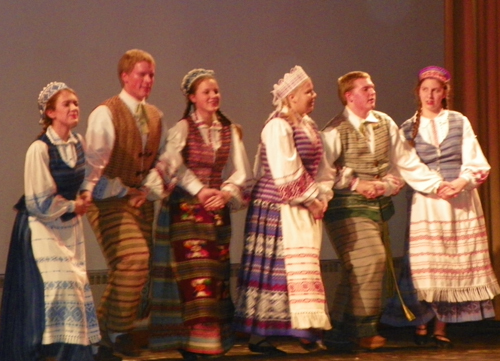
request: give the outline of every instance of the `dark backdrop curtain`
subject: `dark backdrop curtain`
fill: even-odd
[[[464,113],[470,120],[483,150],[492,168],[488,181],[479,188],[488,228],[492,261],[498,279],[500,279],[500,140],[499,122],[500,118],[500,32],[499,28],[500,10],[500,1],[494,0],[445,0],[445,66],[452,74],[452,97],[451,108]],[[500,297],[496,297],[495,301],[496,319],[500,321]]]

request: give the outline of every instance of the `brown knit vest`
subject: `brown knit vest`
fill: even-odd
[[[142,144],[141,135],[137,127],[135,118],[123,101],[117,95],[102,103],[110,109],[115,132],[115,140],[110,160],[103,173],[106,177],[113,178],[119,177],[122,180],[123,184],[129,187],[140,187],[144,178],[152,167],[157,156],[161,134],[161,113],[154,105],[145,104],[146,113],[148,118],[149,132],[146,144],[143,151]]]

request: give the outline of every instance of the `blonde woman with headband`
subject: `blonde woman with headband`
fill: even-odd
[[[26,154],[24,184],[24,195],[16,206],[18,212],[12,235],[6,271],[0,320],[0,360],[25,361],[41,360],[74,361],[94,361],[91,345],[101,339],[92,295],[86,272],[85,251],[82,216],[87,210],[91,194],[81,190],[84,174],[85,157],[83,137],[71,131],[79,122],[79,106],[77,94],[63,82],[52,82],[43,88],[38,98],[38,103],[43,131],[30,146]]]
[[[241,130],[220,111],[221,97],[219,85],[212,70],[192,69],[182,80],[181,89],[186,100],[186,108],[182,119],[168,131],[167,151],[162,155],[155,169],[169,188],[175,176],[176,185],[169,198],[163,202],[158,219],[153,266],[153,298],[151,322],[152,332],[150,347],[155,350],[178,349],[185,360],[195,360],[202,357],[222,355],[232,347],[234,340],[231,329],[233,306],[230,297],[229,281],[230,273],[229,243],[231,238],[231,225],[230,212],[246,207],[252,183],[252,172],[241,137]]]
[[[312,80],[300,66],[296,66],[275,85],[272,92],[275,109],[265,123],[262,131],[254,171],[257,182],[252,192],[251,203],[246,219],[245,242],[238,281],[238,292],[234,325],[236,331],[250,334],[249,351],[274,356],[286,354],[274,346],[266,339],[271,336],[292,336],[299,339],[303,348],[309,351],[320,350],[321,331],[331,328],[327,310],[323,285],[320,272],[319,257],[322,233],[322,219],[327,203],[333,196],[332,189],[335,171],[327,165],[324,155],[322,139],[315,123],[309,116],[314,108],[316,96]]]

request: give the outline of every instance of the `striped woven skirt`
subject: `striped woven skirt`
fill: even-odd
[[[153,274],[150,348],[154,350],[179,349],[206,355],[219,355],[228,351],[233,346],[233,338],[230,326],[233,314],[233,307],[230,297],[229,281],[230,273],[229,244],[231,236],[230,218],[228,209],[218,212],[207,212],[196,199],[176,190],[168,201],[163,202],[158,219],[153,261]]]
[[[233,324],[236,331],[264,336],[291,336],[316,340],[316,335],[308,330],[291,329],[291,321],[283,249],[282,228],[280,210],[281,205],[257,199],[252,202],[247,214],[245,236],[246,237],[238,279],[238,296],[235,304],[236,310]]]

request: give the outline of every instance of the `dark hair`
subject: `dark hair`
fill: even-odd
[[[430,78],[424,78],[419,81],[414,89],[414,93],[416,98],[417,106],[417,112],[415,116],[415,120],[413,124],[412,131],[412,137],[410,143],[413,147],[415,144],[415,139],[418,134],[420,124],[420,120],[422,109],[422,104],[420,99],[419,90],[420,92],[420,87],[424,80],[428,79]],[[444,109],[448,109],[449,98],[451,90],[450,84],[446,82],[436,79],[439,83],[440,82],[446,92],[446,97],[443,98],[441,104]]]
[[[194,95],[198,87],[201,82],[208,79],[215,79],[215,77],[209,75],[201,76],[194,81],[189,88],[186,95],[185,94],[186,100],[186,107],[183,114],[182,119],[185,119],[189,117],[194,106],[193,102],[190,99],[190,95]],[[224,125],[229,125],[232,123],[229,118],[224,115],[219,108],[216,113],[218,120]]]

